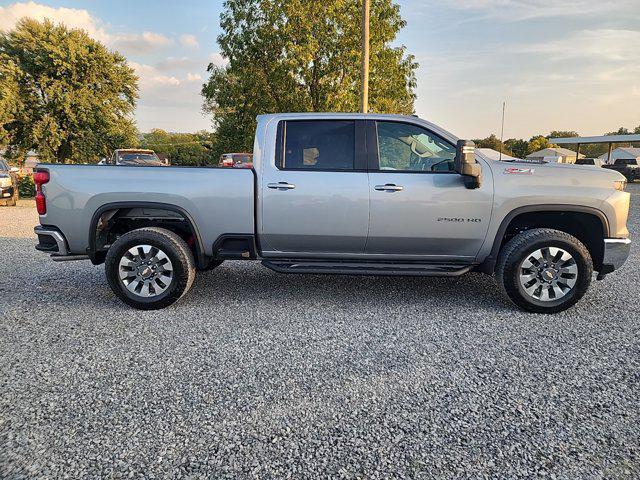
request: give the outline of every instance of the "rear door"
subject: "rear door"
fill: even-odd
[[[479,189],[465,189],[462,176],[454,171],[455,145],[419,125],[404,122],[388,121],[368,121],[367,135],[374,140],[370,144],[370,230],[365,252],[369,254],[402,255],[416,255],[432,261],[461,259],[471,261],[476,255],[485,239],[491,214],[493,191],[488,168],[484,168],[485,181]]]
[[[262,249],[265,256],[306,254],[310,255],[363,254],[367,236],[369,216],[369,188],[364,147],[364,121],[339,119],[335,120],[281,120],[278,125],[275,159],[264,166],[262,181],[262,214],[261,235]]]

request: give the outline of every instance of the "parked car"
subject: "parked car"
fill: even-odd
[[[604,163],[605,163],[602,159],[596,158],[580,158],[575,161],[576,166],[577,165],[589,165],[599,167],[603,167]]]
[[[98,164],[105,165],[134,166],[167,166],[167,164],[161,160],[153,150],[139,149],[116,149],[109,159],[104,159]]]
[[[218,166],[222,167],[237,168],[253,168],[253,154],[249,153],[227,153],[221,155],[219,161]]]
[[[614,170],[624,175],[629,182],[632,182],[640,178],[640,167],[638,164],[638,160],[634,158],[625,159],[621,158],[619,159],[615,159],[612,164],[607,164],[603,165],[603,168]]]
[[[18,188],[18,183],[17,172],[20,170],[16,167],[10,167],[5,160],[0,158],[0,202],[1,202],[8,206],[15,206],[19,195]]]
[[[631,249],[627,221],[631,195],[624,191],[625,177],[614,171],[572,165],[490,160],[474,150],[473,143],[459,139],[435,125],[415,117],[394,115],[297,113],[258,116],[252,169],[213,168],[118,169],[73,165],[40,165],[35,177],[41,226],[36,227],[37,249],[51,254],[54,260],[90,259],[94,264],[104,263],[107,280],[118,298],[140,310],[166,307],[185,295],[193,283],[196,270],[212,269],[226,259],[261,260],[264,266],[281,273],[434,276],[456,277],[472,270],[494,275],[501,290],[518,306],[528,311],[554,313],[572,306],[586,293],[595,270],[599,279],[623,265]]]

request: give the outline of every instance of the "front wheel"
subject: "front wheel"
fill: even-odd
[[[593,271],[593,263],[588,250],[578,239],[564,232],[551,229],[540,228],[526,231],[515,236],[502,248],[496,267],[496,276],[500,287],[513,303],[525,310],[537,313],[555,313],[568,309],[581,299],[589,288]]]
[[[108,250],[105,261],[105,273],[111,289],[122,301],[135,308],[145,310],[161,309],[174,303],[187,293],[195,279],[195,266],[193,256],[186,242],[174,232],[160,228],[151,227],[133,230],[118,238]]]

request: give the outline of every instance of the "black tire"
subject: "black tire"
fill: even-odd
[[[112,291],[125,303],[137,309],[146,310],[154,310],[164,308],[174,303],[185,295],[193,284],[196,269],[193,255],[185,241],[174,232],[161,228],[149,227],[134,230],[125,234],[115,241],[108,251],[105,260],[105,273]],[[123,280],[120,279],[120,266],[121,260],[130,249],[139,245],[148,245],[157,249],[168,257],[172,267],[171,274],[171,280],[161,293],[145,298],[128,290]]]
[[[568,309],[581,299],[587,291],[591,282],[593,271],[593,263],[588,250],[578,239],[562,231],[544,228],[537,228],[518,234],[502,247],[496,266],[496,276],[498,284],[505,295],[515,304],[524,310],[536,313],[555,313]],[[577,271],[573,287],[560,298],[550,298],[546,300],[535,298],[533,294],[528,294],[525,289],[529,284],[522,285],[521,274],[526,271],[524,262],[536,251],[550,248],[551,247],[562,249],[573,257]],[[552,289],[543,281],[541,273],[538,279],[532,280],[539,283],[541,288]],[[565,283],[560,290],[564,291]],[[541,264],[540,269],[545,267]]]
[[[216,268],[221,265],[224,261],[225,260],[215,259],[209,259],[206,265],[207,266],[205,266],[201,268],[197,268],[198,271],[210,271]]]

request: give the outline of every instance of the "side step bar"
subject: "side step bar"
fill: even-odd
[[[471,270],[474,265],[452,264],[434,264],[390,262],[356,262],[340,261],[280,259],[276,260],[263,260],[262,264],[266,267],[279,273],[327,274],[363,275],[398,276],[459,276]]]

